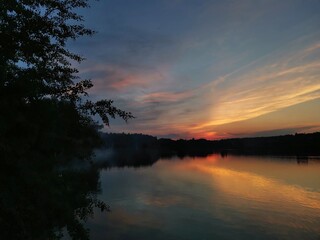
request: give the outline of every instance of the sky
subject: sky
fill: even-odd
[[[314,0],[144,0],[103,0],[91,2],[91,8],[80,11],[84,16],[86,26],[97,31],[94,36],[82,38],[70,43],[71,50],[87,58],[79,67],[81,77],[91,78],[94,86],[90,91],[90,97],[95,100],[104,99],[112,99],[118,108],[132,112],[135,118],[126,123],[119,119],[111,121],[110,127],[105,126],[104,131],[111,132],[141,133],[176,139],[183,138],[200,138],[213,139],[254,136],[267,136],[320,131],[320,0]]]

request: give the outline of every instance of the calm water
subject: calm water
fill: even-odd
[[[268,157],[249,157],[229,156],[223,159],[218,155],[213,155],[205,158],[193,158],[161,160],[151,167],[139,168],[115,168],[101,172],[102,193],[100,198],[111,205],[112,213],[102,213],[96,212],[94,219],[88,223],[91,230],[92,239],[193,239],[320,239],[320,160],[309,160],[308,164],[298,164],[295,159],[283,159]]]

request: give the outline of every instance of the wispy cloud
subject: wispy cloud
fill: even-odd
[[[276,61],[271,64],[267,64],[264,60],[259,67],[251,68],[241,74],[231,74],[218,83],[218,86],[214,81],[211,92],[217,91],[218,95],[214,100],[215,104],[211,111],[211,120],[197,126],[195,129],[218,125],[249,119],[293,105],[320,97],[320,60],[311,58],[314,54],[320,54],[317,42],[316,44],[288,57],[282,56],[282,59],[270,59],[267,61]],[[306,61],[309,57],[313,60]]]
[[[159,91],[148,93],[138,95],[135,99],[137,108],[144,109],[139,111],[141,116],[148,115],[155,116],[155,118],[141,121],[141,124],[135,123],[135,131],[151,130],[153,134],[162,135],[164,132],[174,134],[175,136],[188,137],[222,138],[234,136],[237,133],[228,133],[218,132],[213,129],[218,126],[250,119],[282,109],[300,103],[315,99],[320,97],[320,61],[316,58],[312,58],[319,50],[318,43],[316,43],[288,56],[282,54],[281,58],[274,59],[274,56],[270,56],[254,63],[240,70],[215,79],[211,82],[200,85],[196,88],[181,92]],[[296,129],[301,129],[304,127],[299,127]]]
[[[147,1],[142,6],[130,1],[109,1],[96,3],[92,10],[95,14],[88,23],[100,32],[93,38],[76,43],[73,47],[83,53],[88,59],[86,65],[81,67],[82,76],[92,78],[94,84],[91,93],[94,98],[113,98],[118,107],[131,111],[137,117],[126,126],[116,119],[109,130],[124,132],[142,132],[160,136],[220,138],[227,137],[244,132],[239,122],[249,121],[290,107],[297,104],[306,102],[320,97],[320,45],[319,16],[320,4],[316,2],[284,1],[260,2],[256,4],[246,0],[240,2],[208,1],[191,2],[177,1]],[[259,132],[275,129],[285,129],[308,126],[313,126],[313,123],[305,119],[287,126],[261,125],[253,130]],[[229,131],[223,127],[231,124],[237,125]],[[273,115],[280,121],[284,117]],[[309,119],[316,119],[309,113]],[[312,109],[316,108],[312,105],[308,105]]]
[[[137,98],[140,102],[145,103],[156,103],[163,102],[161,103],[168,102],[175,102],[179,101],[186,100],[193,94],[192,91],[187,91],[183,92],[155,92],[147,94],[142,95]]]

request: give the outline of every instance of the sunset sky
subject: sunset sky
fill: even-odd
[[[117,107],[133,113],[136,118],[126,123],[120,120],[111,121],[111,125],[103,130],[110,132],[123,132],[151,134],[159,137],[182,138],[203,138],[212,139],[233,137],[278,135],[299,132],[309,132],[320,131],[320,1],[316,0],[223,0],[219,1],[185,0],[103,0],[91,2],[91,8],[82,10],[86,26],[98,31],[93,37],[81,39],[70,43],[70,48],[87,58],[79,67],[81,76],[92,79],[94,86],[90,92],[92,99],[108,98],[114,100]]]

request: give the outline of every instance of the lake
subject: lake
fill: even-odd
[[[207,157],[161,159],[150,167],[130,168],[113,168],[101,171],[100,176],[102,194],[98,197],[111,206],[111,212],[107,213],[96,211],[93,219],[88,222],[91,238],[96,240],[109,239],[239,239],[320,239],[320,161],[316,159],[303,160],[299,162],[294,158],[286,158],[247,156],[230,156],[223,158],[219,155],[211,155]]]

